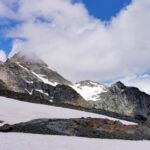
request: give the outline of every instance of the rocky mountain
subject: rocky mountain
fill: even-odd
[[[90,108],[98,110],[103,110],[120,114],[142,120],[147,120],[145,119],[149,118],[150,112],[150,96],[147,94],[141,91],[137,88],[133,87],[128,87],[123,84],[124,83],[118,82],[114,84],[109,87],[96,82],[90,81],[82,81],[78,83],[73,87],[86,101],[87,99],[88,107]]]
[[[85,101],[74,89],[67,85],[72,85],[72,83],[64,78],[56,72],[48,68],[48,66],[39,58],[35,54],[31,54],[31,56],[26,55],[22,53],[18,53],[4,63],[0,63],[0,88],[5,88],[8,90],[20,93],[26,93],[42,99],[45,99],[52,102],[60,102],[72,104],[77,105],[81,105],[85,106]]]
[[[88,80],[79,82],[77,83],[73,83],[66,79],[56,72],[50,69],[45,62],[42,61],[36,54],[32,53],[30,55],[22,52],[15,54],[12,58],[8,59],[5,63],[0,62],[0,89],[5,89],[9,91],[13,91],[17,93],[24,93],[50,102],[61,103],[69,104],[86,108],[94,110],[95,112],[101,110],[135,118],[145,120],[149,119],[150,113],[150,95],[140,91],[139,89],[132,87],[127,87],[122,82],[118,82],[108,87],[97,82],[92,81]]]
[[[132,87],[128,87],[123,84],[124,83],[118,82],[109,87],[108,89],[107,87],[107,92],[102,92],[104,93],[99,94],[99,100],[94,102],[90,102],[91,107],[93,107],[96,109],[103,109],[107,111],[115,112],[121,114],[134,117],[139,119],[143,119],[143,120],[149,117],[150,113],[150,95],[146,94],[147,93],[141,92],[138,88]]]

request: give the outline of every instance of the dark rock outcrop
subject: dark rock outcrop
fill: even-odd
[[[52,102],[61,103],[65,103],[81,106],[86,107],[87,103],[83,99],[77,92],[70,87],[65,85],[61,85],[51,86],[47,84],[43,84],[42,82],[37,83],[36,81],[36,87],[39,87],[40,90],[33,90],[32,93],[33,96],[38,97],[42,99],[46,99]],[[33,86],[35,85],[33,84],[32,84]],[[34,89],[33,87],[32,89]],[[43,91],[40,91],[41,90]],[[46,94],[43,94],[44,93]]]
[[[8,89],[8,88],[5,83],[1,80],[0,81],[0,89]]]
[[[0,126],[0,131],[3,132],[11,132],[13,128],[12,125],[8,124],[4,124],[1,128]]]
[[[72,136],[78,136],[82,137],[99,138],[115,139],[136,140],[150,140],[150,130],[147,126],[141,125],[125,125],[118,121],[113,121],[105,119],[86,118],[83,118],[79,119],[41,119],[33,120],[28,122],[16,124],[11,126],[11,129],[10,126],[7,129],[6,126],[0,127],[0,131],[3,132],[22,132],[26,133],[45,134],[63,135]]]
[[[0,123],[2,123],[4,122],[0,120]]]

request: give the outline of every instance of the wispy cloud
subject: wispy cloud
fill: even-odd
[[[0,61],[5,62],[7,58],[7,57],[4,51],[2,50],[0,50]]]
[[[134,75],[126,77],[120,80],[122,81],[122,82],[129,86],[133,86],[137,87],[141,90],[149,94],[150,94],[150,75],[149,74],[146,74],[142,75]]]

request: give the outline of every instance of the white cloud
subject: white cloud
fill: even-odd
[[[0,50],[0,61],[5,62],[7,58],[6,53],[2,50]]]
[[[150,94],[150,75],[146,74],[142,75],[139,75],[141,76],[135,75],[123,78],[123,79],[120,80],[128,86],[132,86],[137,87],[141,90],[149,94]]]
[[[34,51],[44,60],[45,60],[52,69],[56,70],[66,77],[72,80],[90,79],[102,81],[141,73],[148,72],[150,69],[149,61],[150,55],[150,32],[149,28],[150,24],[150,0],[133,0],[132,4],[124,10],[116,17],[106,26],[104,22],[90,16],[82,3],[72,4],[70,0],[54,0],[56,1],[48,0],[19,0],[20,6],[14,18],[24,20],[24,23],[13,29],[7,32],[7,36],[15,39],[20,38],[26,39],[26,41],[21,41],[21,44],[17,43],[19,48],[16,48],[16,42],[15,42],[12,53],[19,50]]]
[[[13,41],[13,46],[11,51],[8,56],[8,58],[10,58],[14,56],[14,54],[18,53],[18,52],[22,51],[22,47],[23,41],[18,39],[17,39]]]
[[[18,0],[0,0],[0,18],[7,19],[17,19],[16,16],[16,15],[13,11],[12,9],[14,5],[17,1]]]

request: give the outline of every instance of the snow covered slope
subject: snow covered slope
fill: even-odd
[[[84,81],[79,82],[72,86],[72,88],[74,88],[84,99],[88,101],[90,100],[95,101],[99,100],[99,94],[103,92],[107,92],[107,87],[99,83],[88,80]]]
[[[23,122],[28,121],[33,119],[46,118],[60,118],[58,119],[65,118],[79,118],[84,117],[103,118],[107,118],[111,120],[119,120],[114,118],[113,118],[102,115],[91,113],[75,110],[58,107],[52,106],[43,105],[39,104],[35,104],[26,102],[23,102],[16,100],[3,97],[0,97],[0,120],[4,121],[5,123],[9,123],[11,124]],[[127,124],[134,124],[134,123],[126,121],[120,120],[122,123]]]
[[[48,149],[57,150],[148,150],[150,146],[150,142],[148,141],[136,141],[118,140],[96,139],[84,138],[75,137],[65,136],[60,136],[44,135],[28,134],[4,133],[0,133],[0,150],[50,150]]]

